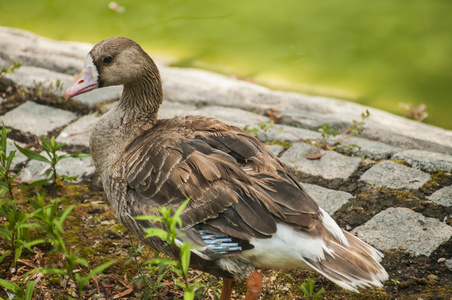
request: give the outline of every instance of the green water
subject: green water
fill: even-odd
[[[405,113],[399,106],[401,102],[416,105],[426,103],[429,116],[425,122],[452,130],[452,17],[452,0],[414,0],[410,1],[392,0],[365,1],[359,0],[259,0],[200,0],[196,1],[162,0],[116,1],[126,9],[122,14],[107,8],[110,1],[94,0],[18,0],[14,1],[0,0],[0,25],[22,28],[54,39],[83,41],[95,43],[104,38],[115,35],[127,36],[142,44],[148,52],[173,57],[179,66],[206,68],[241,77],[248,77],[276,88],[285,88],[308,93],[340,97],[399,114]]]

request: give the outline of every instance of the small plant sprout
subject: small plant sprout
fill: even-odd
[[[16,152],[16,150],[12,151],[8,154],[7,149],[7,134],[10,130],[5,128],[4,123],[3,123],[1,132],[0,145],[0,196],[4,195],[7,191],[9,193],[9,197],[13,200],[13,191],[12,193],[14,179],[18,175],[11,175],[10,170],[12,162]]]
[[[62,211],[58,211],[58,202],[56,201],[48,205],[44,205],[44,200],[42,196],[38,195],[38,201],[29,200],[30,202],[36,210],[35,211],[34,219],[39,222],[30,224],[30,226],[40,229],[46,233],[46,237],[42,240],[34,241],[34,244],[46,242],[50,243],[54,246],[53,251],[56,251],[62,254],[66,261],[65,268],[48,268],[36,269],[35,271],[44,274],[50,274],[67,276],[74,281],[78,289],[78,297],[82,299],[82,292],[87,283],[96,275],[101,273],[112,264],[116,261],[112,260],[105,263],[95,268],[85,276],[84,276],[77,272],[74,271],[80,266],[88,267],[88,262],[79,256],[77,250],[71,251],[68,250],[63,239],[64,230],[63,228],[63,224],[75,205],[69,207]]]
[[[145,262],[149,264],[168,265],[173,267],[172,269],[179,277],[183,279],[184,283],[175,282],[184,290],[184,300],[190,300],[194,299],[196,290],[198,283],[196,280],[194,284],[189,283],[188,274],[191,252],[192,247],[190,243],[186,242],[181,243],[179,239],[181,236],[177,233],[178,228],[182,228],[182,221],[180,216],[190,199],[187,199],[172,215],[172,207],[167,208],[162,207],[157,210],[161,214],[157,216],[140,216],[135,218],[139,220],[151,220],[157,227],[151,227],[146,229],[147,237],[158,237],[166,242],[168,246],[178,248],[180,252],[178,262],[168,258],[156,257]],[[158,226],[157,223],[161,223]],[[161,228],[167,228],[165,230]]]
[[[15,70],[20,68],[23,65],[15,60],[12,65],[10,67],[6,68],[1,68],[0,73],[0,79],[6,74],[11,73],[9,74],[14,73]]]
[[[88,157],[90,154],[78,153],[72,153],[61,155],[56,152],[66,145],[65,143],[60,143],[56,142],[53,136],[49,139],[44,136],[41,136],[41,140],[42,146],[44,150],[47,154],[48,158],[33,150],[27,149],[21,147],[16,144],[17,149],[30,159],[39,161],[44,162],[48,164],[50,168],[46,172],[46,178],[42,180],[35,181],[32,186],[42,185],[47,183],[53,180],[53,182],[59,185],[63,185],[63,180],[73,180],[77,178],[77,176],[73,176],[61,175],[57,173],[56,166],[58,162],[62,160],[70,157],[75,158],[79,158]]]
[[[321,138],[315,140],[307,139],[307,143],[320,148],[327,150],[333,151],[337,149],[344,148],[348,149],[359,148],[356,144],[350,143],[344,146],[343,142],[347,139],[349,139],[354,136],[359,136],[363,132],[363,128],[365,121],[370,115],[369,111],[367,110],[361,114],[361,121],[352,120],[353,124],[348,127],[343,133],[341,129],[333,129],[327,124],[322,124],[318,130],[321,134]],[[337,139],[331,142],[330,140],[336,136],[340,136]]]
[[[300,288],[304,295],[303,296],[310,300],[317,300],[321,294],[325,292],[324,288],[321,288],[318,292],[314,294],[314,289],[315,281],[308,277],[304,283],[300,286]]]
[[[268,120],[270,121],[264,121],[257,124],[257,126],[252,127],[246,126],[242,128],[244,131],[249,133],[254,136],[256,136],[258,132],[268,132],[273,126],[274,128],[275,122],[272,120]],[[282,126],[281,129],[279,130],[282,130]]]
[[[58,79],[54,82],[49,82],[51,83],[39,81],[41,82],[38,82],[34,81],[34,85],[32,89],[33,92],[36,97],[41,98],[44,96],[59,95],[63,94],[64,89],[63,88],[63,83],[62,85],[61,80]],[[62,97],[59,97],[57,101],[61,103],[63,99]]]
[[[0,235],[6,238],[10,244],[10,249],[14,254],[14,264],[16,264],[22,253],[24,247],[29,249],[31,251],[26,242],[30,242],[29,226],[29,219],[33,217],[37,212],[37,210],[29,214],[25,214],[23,210],[21,210],[17,207],[16,202],[7,198],[0,200],[0,216],[4,216],[8,222],[7,225],[0,225]]]
[[[145,285],[147,287],[141,294],[137,295],[140,299],[147,300],[152,299],[152,294],[157,293],[158,289],[164,286],[162,281],[165,275],[172,270],[172,264],[163,264],[151,263],[154,262],[160,261],[159,260],[160,251],[153,251],[153,259],[147,260],[144,264],[139,258],[139,256],[143,255],[143,249],[146,245],[135,246],[131,240],[131,248],[129,256],[125,259],[124,264],[125,265],[129,263],[133,260],[138,269],[138,276],[136,276],[134,280],[137,286]],[[145,272],[148,271],[152,274],[157,275],[157,278],[152,278]]]
[[[9,299],[30,300],[31,300],[33,295],[34,289],[36,283],[35,281],[31,281],[27,282],[24,277],[23,281],[23,286],[19,285],[16,284],[16,283],[0,279],[0,286],[4,287],[8,292],[7,292]],[[24,289],[24,287],[26,283],[26,287]]]

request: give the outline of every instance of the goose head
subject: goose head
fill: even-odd
[[[64,95],[66,99],[91,91],[98,88],[117,85],[124,85],[125,91],[129,90],[137,92],[147,92],[154,94],[154,98],[162,98],[162,91],[160,78],[158,70],[154,62],[142,48],[136,42],[124,37],[112,37],[97,43],[88,54],[85,60],[84,67],[74,83],[66,90]]]

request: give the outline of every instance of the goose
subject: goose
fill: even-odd
[[[162,84],[157,66],[147,53],[136,42],[124,37],[112,37],[97,43],[87,55],[82,72],[65,92],[65,99],[99,88],[123,84],[123,92],[118,102],[97,121],[90,138],[90,152],[107,198],[117,217],[128,230],[149,246],[174,258],[178,257],[178,249],[168,247],[158,237],[146,237],[145,229],[156,225],[148,220],[137,220],[135,216],[156,215],[156,209],[163,206],[177,209],[186,199],[190,199],[181,215],[182,225],[178,242],[187,241],[196,246],[191,251],[190,267],[224,278],[221,300],[230,299],[234,282],[246,280],[247,288],[246,300],[254,300],[260,297],[263,279],[257,269],[262,268],[292,269],[297,268],[313,269],[341,287],[352,291],[371,286],[380,286],[389,276],[381,264],[383,254],[340,227],[305,191],[284,163],[256,138],[237,127],[214,118],[203,116],[192,116],[158,119],[158,111],[163,99]]]

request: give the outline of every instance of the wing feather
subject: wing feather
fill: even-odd
[[[252,237],[267,238],[276,232],[276,222],[285,222],[299,228],[308,229],[313,226],[319,210],[317,205],[292,178],[284,164],[253,137],[234,127],[217,120],[204,118],[197,123],[195,117],[159,121],[156,126],[138,139],[129,146],[126,153],[125,176],[129,190],[127,198],[134,208],[128,212],[131,216],[148,214],[158,205],[173,206],[175,210],[187,197],[192,198],[181,216],[184,228],[188,230],[195,225],[199,225],[207,232],[219,232],[246,241]]]

